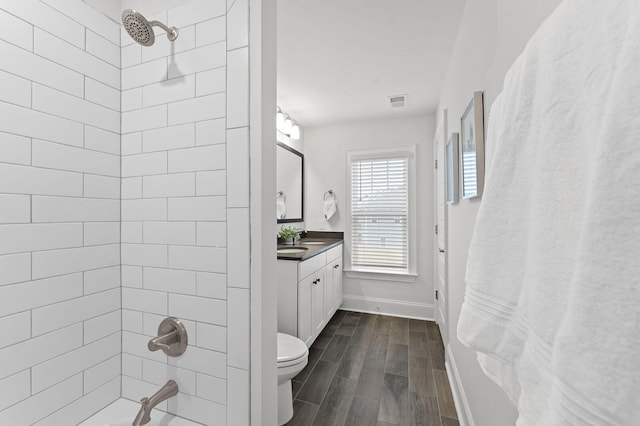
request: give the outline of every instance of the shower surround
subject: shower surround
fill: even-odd
[[[7,332],[0,348],[0,424],[31,425],[75,425],[120,397],[136,401],[157,391],[169,379],[177,380],[181,392],[159,408],[206,425],[249,424],[249,151],[248,128],[248,0],[196,0],[149,17],[179,28],[180,36],[173,44],[160,34],[153,47],[135,45],[119,25],[79,0],[21,0],[0,4],[0,124],[0,325]],[[169,315],[180,317],[188,328],[190,345],[183,357],[173,358],[145,349],[161,320]]]

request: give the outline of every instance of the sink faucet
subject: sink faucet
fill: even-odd
[[[152,409],[161,402],[177,394],[178,392],[178,384],[173,380],[169,380],[162,388],[149,398],[145,397],[140,400],[142,405],[131,426],[139,426],[147,424],[151,420],[150,415]]]

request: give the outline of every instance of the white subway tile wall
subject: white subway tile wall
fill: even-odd
[[[180,394],[156,407],[205,425],[249,425],[249,281],[248,0],[191,0],[178,7],[148,17],[179,27],[179,39],[171,44],[160,31],[153,47],[145,49],[133,42],[118,24],[80,0],[23,0],[0,4],[0,108],[0,254],[0,327],[8,331],[0,345],[0,425],[75,425],[121,396],[136,401],[157,391],[170,378],[179,382]],[[175,359],[147,349],[147,341],[155,335],[160,321],[169,314],[183,319],[189,334],[189,347],[184,355]]]
[[[160,31],[152,48],[143,48],[133,43],[126,33],[122,35],[122,262],[123,353],[122,358],[122,396],[135,401],[154,392],[169,379],[177,380],[181,393],[159,408],[205,425],[249,425],[249,231],[248,74],[248,28],[248,2],[237,0],[228,15],[226,0],[192,0],[184,5],[150,17],[178,27],[180,36],[173,46]],[[159,323],[166,316],[176,316],[185,322],[189,336],[189,347],[182,357],[169,358],[160,352],[148,352],[146,342],[156,334]],[[238,28],[232,32],[227,22],[232,12]],[[233,72],[227,66],[228,58],[235,58]],[[227,40],[232,34],[235,45],[228,45]]]
[[[118,25],[81,1],[54,1],[23,0],[0,3],[0,118],[0,326],[4,331],[0,351],[0,425],[75,425],[121,396],[121,346],[122,334],[120,256],[120,37]]]

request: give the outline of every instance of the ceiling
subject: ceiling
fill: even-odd
[[[382,118],[435,112],[464,6],[466,0],[278,0],[278,105],[302,126],[313,126],[368,119]],[[408,94],[408,102],[406,108],[390,108],[387,96]]]
[[[431,113],[436,109],[459,24],[465,0],[278,0],[278,105],[301,125],[305,127],[361,120]],[[82,0],[119,22],[123,8],[138,9],[147,16],[188,2],[190,0]],[[388,96],[408,94],[406,108],[393,108],[389,105]]]
[[[122,11],[127,8],[139,10],[146,16],[150,16],[162,11],[188,2],[188,0],[82,0],[104,13],[115,21],[120,22]]]

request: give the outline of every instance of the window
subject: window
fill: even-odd
[[[463,151],[462,155],[462,159],[463,167],[462,165],[463,175],[463,188],[464,194],[466,194],[470,197],[468,194],[478,194],[477,175],[476,153],[475,149],[472,151]]]
[[[350,269],[354,271],[400,274],[409,274],[411,270],[409,229],[411,225],[410,218],[410,170],[413,157],[413,150],[399,152],[353,153],[349,154],[350,204],[349,238],[350,242]]]

